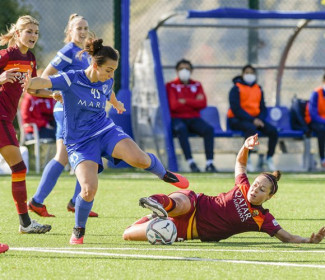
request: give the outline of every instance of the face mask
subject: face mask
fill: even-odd
[[[253,84],[256,80],[256,75],[254,74],[244,74],[243,76],[243,80],[248,84]]]
[[[178,74],[179,78],[181,81],[186,83],[190,79],[191,73],[188,69],[183,69],[179,71],[178,70]]]

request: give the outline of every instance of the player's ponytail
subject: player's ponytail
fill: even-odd
[[[69,15],[69,19],[64,31],[65,35],[64,43],[68,43],[71,42],[71,37],[70,32],[74,24],[80,20],[87,20],[82,16],[81,16],[76,13]]]
[[[80,55],[84,52],[86,52],[92,57],[94,62],[96,62],[98,66],[102,65],[109,59],[116,61],[120,60],[119,59],[119,52],[115,49],[109,46],[103,46],[103,40],[101,39],[88,39],[85,45],[85,49],[78,54]]]
[[[17,39],[17,31],[21,31],[22,30],[29,24],[34,24],[38,26],[39,26],[39,22],[36,19],[29,15],[26,15],[19,17],[16,23],[11,25],[6,34],[1,34],[0,37],[0,46],[7,45],[10,47],[15,46]]]
[[[271,182],[272,186],[270,194],[274,194],[276,193],[278,189],[278,184],[276,183],[280,180],[281,176],[281,172],[278,170],[271,173],[267,172],[263,172],[262,175],[263,175]]]

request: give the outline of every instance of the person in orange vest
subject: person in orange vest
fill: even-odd
[[[177,76],[174,80],[167,83],[166,88],[171,116],[173,133],[178,137],[182,150],[192,172],[200,172],[200,170],[196,164],[192,156],[189,140],[189,133],[193,133],[199,135],[204,138],[204,143],[206,159],[206,164],[205,171],[213,173],[217,172],[217,170],[213,164],[214,136],[214,131],[213,127],[203,120],[200,116],[200,111],[207,106],[207,99],[202,86],[200,82],[191,79],[191,74],[193,70],[193,67],[190,61],[183,59],[178,61],[175,67],[177,74]]]
[[[244,132],[244,136],[246,140],[249,136],[255,135],[257,132],[261,132],[269,138],[268,143],[268,148],[266,162],[269,170],[273,171],[276,169],[274,165],[272,157],[273,157],[278,139],[277,129],[273,126],[265,121],[267,115],[267,111],[264,100],[264,94],[261,86],[256,83],[256,69],[251,65],[247,65],[243,67],[241,76],[236,76],[233,80],[234,85],[230,91],[229,98],[230,107],[227,114],[229,127],[233,130],[239,130]],[[263,157],[260,157],[258,165],[259,169],[263,167]],[[254,169],[249,158],[247,166],[250,171]]]
[[[315,89],[312,93],[308,104],[306,109],[305,120],[306,122],[316,134],[318,139],[319,154],[320,158],[321,166],[325,169],[325,73],[323,76],[323,85]]]

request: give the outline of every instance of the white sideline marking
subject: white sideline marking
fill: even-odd
[[[108,253],[96,252],[74,251],[53,249],[45,248],[47,249],[41,248],[25,248],[10,248],[10,251],[27,251],[32,252],[55,253],[61,254],[80,255],[84,255],[103,256],[116,257],[131,258],[152,259],[156,259],[188,261],[192,261],[215,262],[229,263],[246,264],[255,264],[271,266],[297,267],[318,268],[325,269],[325,265],[302,264],[279,262],[261,262],[257,261],[237,260],[215,259],[204,258],[190,257],[181,257],[167,256],[151,255],[129,254],[122,254]]]
[[[160,247],[156,246],[152,246],[152,248],[141,248],[131,247],[111,248],[89,247],[62,247],[54,248],[56,247],[47,248],[45,249],[54,250],[83,250],[87,251],[92,250],[97,250],[101,251],[105,250],[120,251],[136,251],[134,250],[141,251],[183,251],[185,252],[190,251],[197,252],[195,251],[203,252],[201,251],[208,252],[241,252],[245,253],[249,252],[256,253],[319,253],[324,254],[325,250],[276,250],[270,249],[272,250],[249,249],[207,249],[183,248],[179,248],[167,246],[167,248]],[[25,247],[28,249],[34,249],[36,250],[43,249],[45,248],[33,247]],[[16,250],[25,249],[23,246],[19,248],[12,248],[12,250]]]

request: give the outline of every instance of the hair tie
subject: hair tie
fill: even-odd
[[[263,173],[264,176],[270,181],[271,181],[273,187],[272,190],[272,192],[270,193],[274,194],[276,193],[278,188],[277,183],[275,183],[271,176],[269,174],[265,173]],[[273,191],[274,189],[274,193]]]

